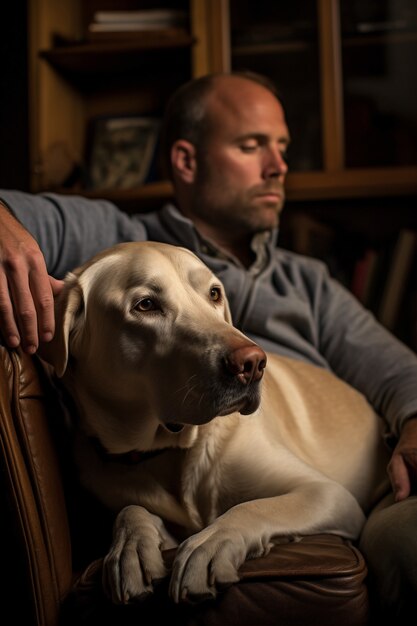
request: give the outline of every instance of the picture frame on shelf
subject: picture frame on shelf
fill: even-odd
[[[160,120],[154,117],[138,116],[108,116],[96,118],[90,123],[87,144],[87,185],[90,190],[111,190],[116,189],[125,190],[137,188],[150,179],[155,161],[160,125]]]

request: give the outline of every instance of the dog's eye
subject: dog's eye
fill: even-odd
[[[134,309],[137,311],[146,312],[155,310],[158,308],[155,302],[150,298],[142,298],[144,299],[140,300],[135,304]]]
[[[212,287],[210,290],[210,299],[215,302],[220,301],[222,296],[221,291],[222,290],[218,287]]]

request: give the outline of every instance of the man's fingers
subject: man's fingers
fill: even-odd
[[[39,341],[48,342],[53,338],[55,329],[54,308],[54,295],[58,295],[63,287],[64,283],[48,276],[45,269],[41,268],[40,272],[34,269],[28,278],[26,271],[19,271],[9,272],[9,281],[4,273],[0,271],[0,326],[4,340],[10,348],[15,348],[22,344],[22,349],[32,355],[38,349]]]
[[[53,296],[58,287],[50,282],[48,275],[44,257],[37,243],[33,238],[0,202],[0,211],[2,224],[0,242],[0,329],[5,340],[10,347],[17,347],[20,343],[25,351],[32,355],[37,349],[39,344],[39,339],[47,341],[52,338],[54,331],[54,307]]]
[[[388,471],[396,502],[400,501],[407,498],[410,494],[411,490],[409,471],[403,457],[399,454],[394,454],[388,466]]]
[[[12,297],[14,314],[19,330],[23,350],[29,354],[34,354],[39,346],[38,329],[38,324],[37,313],[30,288],[27,275],[23,271],[21,274],[17,272],[13,276],[9,275],[9,286]]]
[[[417,415],[406,420],[402,428],[399,439],[387,468],[394,493],[396,501],[400,501],[406,498],[412,493],[417,492]]]
[[[20,342],[20,334],[17,325],[15,321],[13,308],[10,296],[9,288],[6,276],[0,272],[0,327],[2,330],[3,339],[10,348],[15,348],[19,346]]]
[[[62,290],[64,286],[64,282],[65,281],[56,279],[51,276],[49,276],[49,280],[52,291],[54,297],[58,296],[59,294]]]
[[[46,342],[50,341],[54,334],[55,329],[54,308],[54,296],[52,286],[49,277],[46,272],[46,268],[41,271],[33,271],[30,275],[30,288],[36,311],[37,321],[37,328],[39,341]]]
[[[19,259],[13,263],[8,263],[7,274],[0,272],[1,278],[1,296],[2,310],[1,325],[7,344],[11,347],[19,346],[19,337],[23,350],[29,354],[34,354],[38,348],[40,341],[49,341],[53,338],[55,324],[54,317],[54,303],[53,290],[42,255],[32,255],[30,267]],[[57,284],[54,289],[58,290]]]

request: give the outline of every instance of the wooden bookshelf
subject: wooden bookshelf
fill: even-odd
[[[30,42],[31,139],[30,143],[31,187],[34,192],[56,187],[56,178],[49,170],[51,161],[50,154],[55,154],[59,145],[74,162],[74,168],[83,169],[88,151],[88,134],[91,123],[97,117],[132,115],[161,117],[167,100],[174,89],[197,74],[210,71],[205,50],[209,42],[204,39],[204,15],[200,6],[208,4],[206,0],[179,0],[168,3],[169,9],[179,9],[188,16],[185,26],[135,31],[90,33],[88,28],[96,11],[127,8],[131,9],[142,8],[141,3],[134,0],[121,4],[117,1],[83,0],[60,0],[59,5],[53,0],[34,0],[30,4],[29,20]],[[155,0],[146,3],[147,8],[160,8],[161,4]],[[77,180],[74,189],[85,193]]]
[[[87,190],[81,177],[69,190],[50,174],[61,151],[65,160],[82,169],[86,156],[86,137],[90,122],[99,116],[124,115],[161,116],[168,98],[174,89],[190,78],[213,72],[247,69],[264,73],[277,80],[279,90],[286,82],[290,99],[286,113],[295,147],[297,140],[300,154],[311,152],[311,157],[291,163],[286,187],[288,203],[282,232],[291,213],[305,212],[327,226],[341,228],[352,241],[357,234],[381,245],[405,228],[417,229],[417,161],[413,128],[417,126],[413,70],[417,56],[417,32],[414,17],[405,29],[387,26],[383,32],[360,32],[354,20],[346,24],[344,10],[354,11],[353,5],[335,0],[317,0],[307,5],[299,0],[282,7],[264,0],[171,0],[168,5],[188,12],[188,27],[132,36],[100,34],[89,38],[88,27],[96,10],[143,8],[144,4],[134,0],[66,0],[34,0],[29,4],[30,154],[32,191],[60,190],[66,193],[80,193],[91,198],[106,197],[127,212],[150,210],[174,198],[170,182],[155,180],[136,189]],[[384,131],[392,122],[391,109],[398,118],[405,115],[410,123],[390,138],[398,139],[396,151],[387,150],[386,163],[379,159],[379,144],[367,153],[372,138],[358,130],[357,119],[373,113],[368,101],[355,115],[355,86],[365,87],[373,79],[376,93],[386,101],[385,117],[381,117],[379,127]],[[408,15],[417,15],[412,0],[404,0],[396,6],[400,12],[408,2]],[[164,3],[148,0],[145,7],[160,8]],[[257,21],[261,14],[269,32],[265,34]],[[349,153],[353,136],[359,149]],[[378,10],[377,3],[369,3],[368,10]],[[397,64],[395,72],[389,67],[393,59]]]

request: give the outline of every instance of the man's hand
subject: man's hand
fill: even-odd
[[[55,331],[54,310],[54,297],[62,290],[63,282],[48,276],[44,258],[39,246],[33,238],[0,202],[0,333],[8,346],[14,348],[21,344],[26,353],[33,354],[38,349],[39,341],[47,342],[51,340]]]
[[[388,465],[388,472],[394,493],[396,502],[406,499],[417,486],[417,416],[414,416],[405,422],[400,438],[395,448],[391,459]]]

